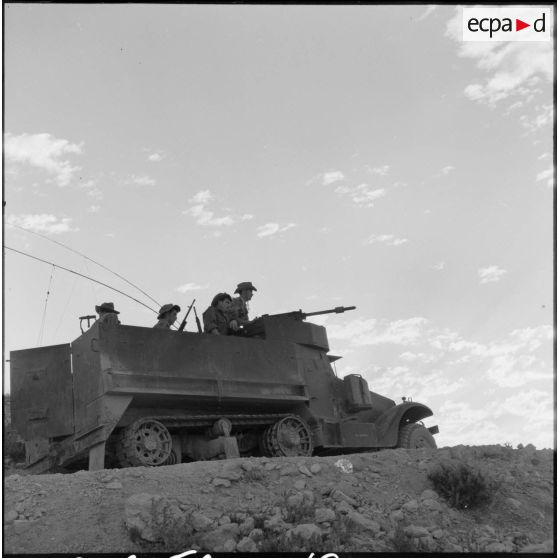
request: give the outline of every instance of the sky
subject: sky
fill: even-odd
[[[71,342],[80,335],[78,316],[93,314],[95,305],[112,300],[125,324],[152,327],[159,306],[172,301],[185,309],[194,299],[200,316],[217,292],[233,293],[237,283],[251,280],[257,289],[250,308],[250,317],[301,309],[307,312],[355,304],[355,311],[312,319],[326,327],[332,354],[344,356],[335,365],[338,376],[360,373],[374,391],[400,402],[403,395],[428,405],[435,413],[424,424],[439,426],[438,446],[531,443],[539,448],[555,446],[553,223],[554,167],[554,42],[462,42],[461,9],[458,5],[260,6],[119,4],[4,4],[4,245],[107,283],[146,305],[89,280],[5,248],[3,264],[4,356],[13,350]],[[5,367],[4,392],[9,392],[9,362]],[[196,330],[191,318],[185,330]]]

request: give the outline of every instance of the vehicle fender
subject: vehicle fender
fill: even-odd
[[[397,446],[399,429],[402,424],[409,423],[414,423],[433,415],[432,409],[420,403],[410,402],[404,402],[384,412],[375,422],[379,440],[382,446],[389,447]]]

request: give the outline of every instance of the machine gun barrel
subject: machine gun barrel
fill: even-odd
[[[304,319],[309,316],[322,315],[332,313],[345,313],[343,312],[348,311],[356,309],[356,307],[355,306],[345,307],[341,306],[339,307],[334,307],[336,308],[326,310],[313,312],[309,313],[302,313],[303,319]]]

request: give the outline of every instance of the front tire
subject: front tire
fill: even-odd
[[[410,449],[427,448],[437,448],[436,442],[432,434],[428,430],[427,428],[420,424],[413,423],[411,424],[407,424],[401,427],[399,433],[399,439],[397,447],[400,448]]]

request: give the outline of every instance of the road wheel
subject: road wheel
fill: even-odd
[[[427,428],[420,424],[413,423],[411,424],[407,424],[401,427],[399,433],[399,439],[397,447],[410,449],[425,448],[437,448],[436,442],[432,434],[428,430]]]
[[[312,456],[313,446],[311,433],[307,424],[299,417],[294,415],[283,418],[265,430],[261,438],[261,448],[264,455],[270,457],[307,456]]]
[[[144,418],[134,422],[122,430],[118,439],[117,452],[118,461],[121,467],[142,466],[158,466],[164,464],[171,457],[172,443],[171,435],[166,427],[156,419]]]

